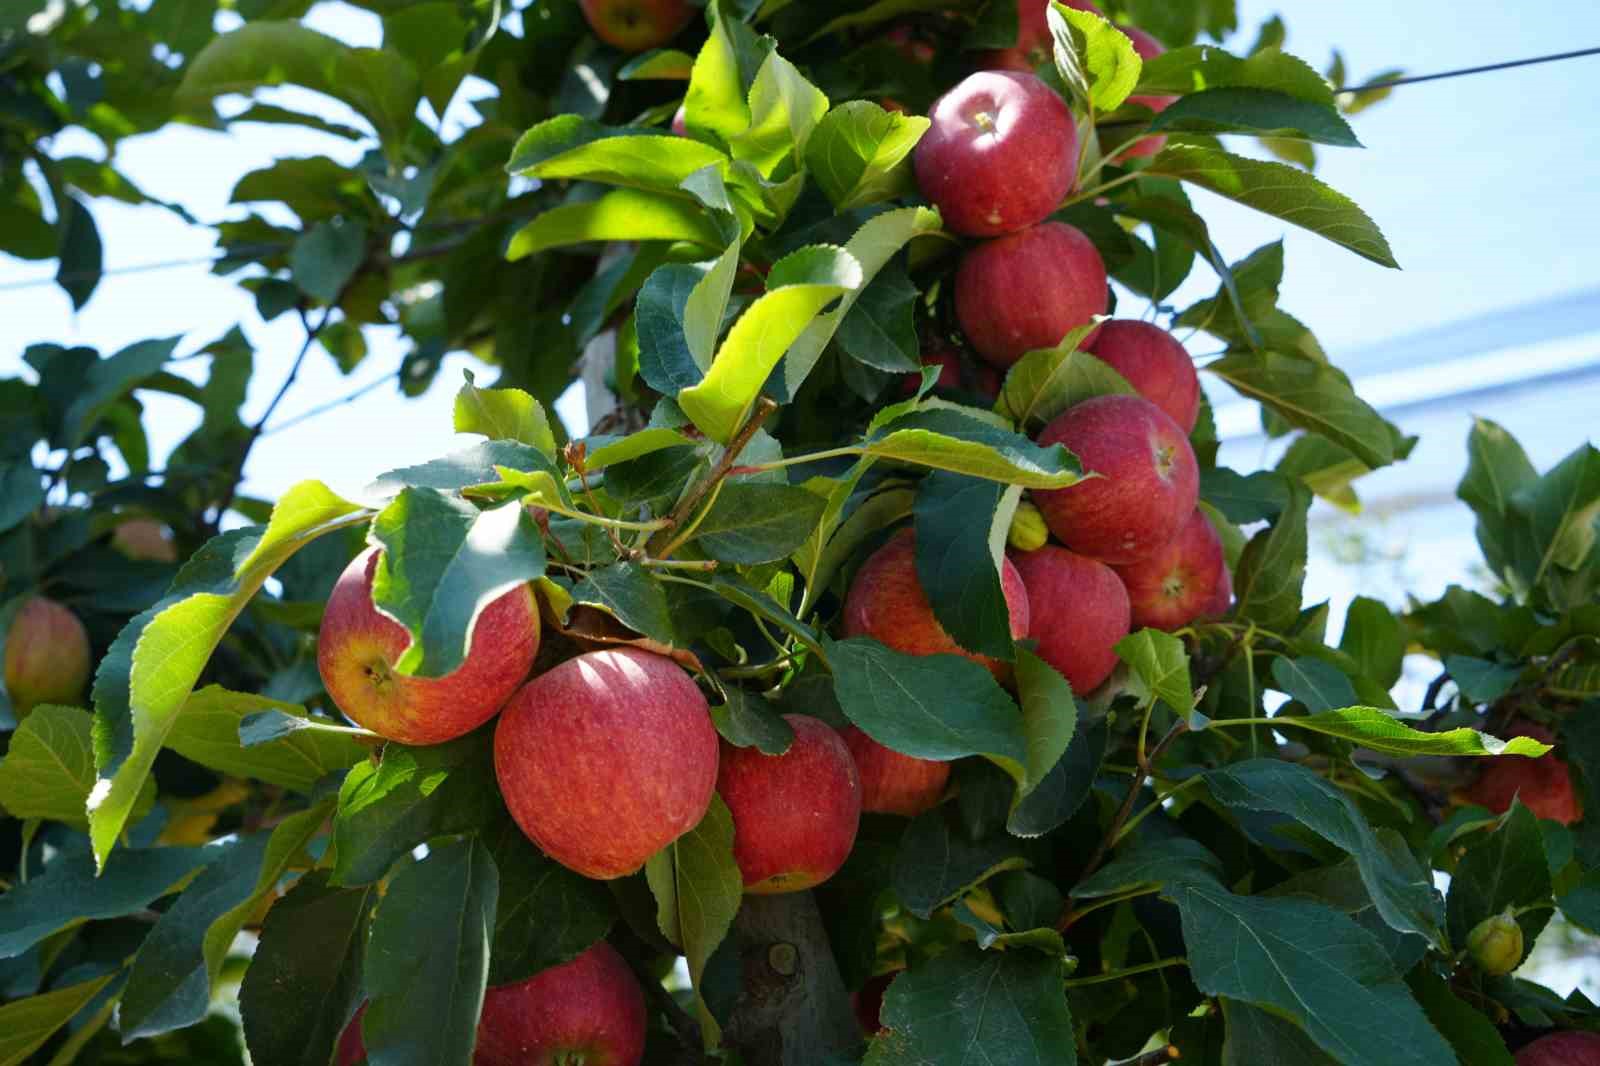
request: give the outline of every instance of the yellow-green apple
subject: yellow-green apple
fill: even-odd
[[[1583,813],[1581,800],[1574,786],[1567,763],[1553,751],[1537,758],[1503,756],[1489,760],[1478,778],[1466,791],[1466,799],[1499,814],[1506,812],[1516,798],[1540,818],[1570,824],[1581,820]],[[1507,731],[1509,737],[1526,736],[1547,744],[1554,743],[1553,734],[1547,729],[1534,723],[1520,722]]]
[[[1003,71],[981,71],[967,77],[935,102],[930,112],[931,124],[915,148],[914,169],[921,192],[940,209],[946,229],[968,236],[991,236],[1013,232],[1038,223],[1055,210],[1074,185],[1079,142],[1074,120],[1062,97],[1032,74]]]
[[[1048,540],[1048,528],[1041,513],[1036,506],[1025,499],[1019,505],[1008,528],[1007,544],[1011,547],[1024,552],[1033,551],[1045,545]]]
[[[1009,672],[1008,664],[969,651],[961,647],[939,624],[916,573],[914,533],[908,528],[895,535],[864,562],[852,580],[844,607],[843,631],[846,637],[869,636],[896,650],[912,655],[955,654],[977,661],[1001,679]],[[1015,567],[1006,559],[1001,570],[1002,591],[1008,607],[1011,634],[1017,639],[1027,635],[1029,618],[1026,592]]]
[[[177,550],[165,526],[151,519],[135,518],[121,523],[114,530],[111,543],[113,548],[129,559],[168,563],[177,562]]]
[[[411,643],[406,628],[375,608],[371,589],[382,552],[372,548],[356,557],[338,579],[326,605],[318,642],[318,666],[327,692],[341,711],[356,723],[388,739],[409,745],[435,744],[463,735],[489,720],[524,680],[537,655],[541,632],[539,612],[530,587],[524,583],[500,595],[482,610],[473,627],[469,649],[460,667],[443,677],[429,678],[398,674],[393,667]]]
[[[995,367],[1006,370],[1030,350],[1055,347],[1071,329],[1086,325],[1108,308],[1107,270],[1095,246],[1080,230],[1059,222],[1047,222],[979,245],[965,252],[955,278],[955,304],[960,325],[976,352]],[[1094,332],[1084,339],[1092,342]]]
[[[1508,907],[1506,911],[1483,919],[1469,933],[1467,947],[1469,956],[1480,971],[1489,976],[1504,976],[1514,971],[1522,962],[1525,945],[1524,934],[1512,908]]]
[[[611,945],[602,939],[566,964],[551,967],[522,982],[487,988],[480,1014],[472,1066],[525,1066],[530,1063],[563,1066],[635,1066],[642,1060],[648,1020],[642,989],[627,964]],[[366,1010],[364,1003],[340,1037],[335,1060],[338,1066],[355,1066],[367,1056],[360,1027]]]
[[[783,716],[795,732],[791,746],[783,755],[768,756],[755,747],[740,748],[724,743],[716,788],[730,810],[734,824],[734,854],[747,894],[778,894],[808,889],[830,878],[845,861],[854,843],[861,811],[861,781],[846,743],[831,727],[815,718],[792,714]]]
[[[1015,44],[1010,48],[983,52],[980,60],[985,68],[1032,72],[1041,64],[1050,61],[1053,50],[1053,39],[1047,19],[1048,0],[1021,0],[1016,4],[1018,32]],[[1097,14],[1101,13],[1096,5],[1088,0],[1063,0],[1065,6]]]
[[[880,744],[857,727],[849,725],[839,731],[857,768],[861,786],[861,808],[864,812],[890,814],[914,817],[930,809],[939,802],[951,772],[950,763],[908,756]]]
[[[1047,545],[1034,551],[1014,553],[1013,559],[1027,589],[1031,622],[1029,636],[1037,642],[1037,654],[1066,678],[1075,693],[1086,694],[1104,682],[1119,662],[1114,647],[1130,630],[1130,608],[1128,594],[1112,569],[1104,564],[1055,545]]]
[[[1600,1034],[1576,1030],[1549,1034],[1522,1048],[1515,1056],[1515,1066],[1600,1066]]]
[[[1062,444],[1078,457],[1084,470],[1098,475],[1063,489],[1033,491],[1032,496],[1055,537],[1072,550],[1113,565],[1126,565],[1154,555],[1176,535],[1194,510],[1198,497],[1198,466],[1185,431],[1153,404],[1142,397],[1122,394],[1094,397],[1065,410],[1039,434],[1040,444]]]
[[[626,52],[637,52],[659,47],[677,35],[694,16],[698,9],[686,0],[581,0],[581,9],[593,32],[603,41]]]
[[[1114,569],[1127,590],[1134,628],[1178,629],[1201,617],[1225,612],[1232,587],[1220,538],[1206,516],[1197,508],[1175,537],[1149,557]],[[1223,605],[1220,611],[1215,608],[1220,599]]]
[[[1166,49],[1158,40],[1148,33],[1136,27],[1124,26],[1121,31],[1132,41],[1135,50],[1143,60],[1148,61],[1164,53]],[[1144,137],[1135,145],[1121,153],[1123,159],[1153,156],[1159,153],[1168,139],[1163,135]],[[1159,114],[1176,101],[1177,97],[1168,95],[1156,96],[1130,96],[1127,102],[1145,107]]]
[[[717,782],[718,740],[705,698],[690,676],[669,658],[639,649],[620,647],[590,652],[563,662],[524,685],[508,703],[495,730],[494,753],[496,775],[508,809],[525,834],[551,858],[588,878],[610,879],[636,872],[651,855],[700,823]]]
[[[22,603],[4,637],[4,681],[13,709],[19,718],[41,704],[77,704],[90,675],[90,650],[88,634],[80,620],[66,607],[56,601],[40,596],[32,596]]]
[[[1186,433],[1193,430],[1199,411],[1200,387],[1192,360],[1187,351],[1170,333],[1152,324],[1135,320],[1114,320],[1103,324],[1088,350],[1121,374],[1135,390],[1171,417]]]

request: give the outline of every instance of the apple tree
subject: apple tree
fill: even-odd
[[[1382,98],[1291,56],[1276,18],[1244,49],[1227,0],[922,3],[636,0],[359,3],[382,22],[382,47],[352,47],[307,25],[307,1],[25,3],[0,14],[0,250],[51,261],[75,307],[93,299],[102,275],[97,198],[169,209],[117,170],[117,143],[173,124],[301,126],[363,151],[274,160],[237,181],[213,268],[251,293],[260,319],[299,321],[304,341],[266,416],[309,356],[362,365],[371,330],[404,338],[394,387],[420,395],[453,351],[479,360],[455,392],[452,428],[476,442],[342,496],[311,475],[273,502],[239,492],[266,418],[245,416],[254,321],[216,338],[151,338],[110,354],[40,339],[1,385],[0,1063],[577,1064],[1345,1063],[1360,1066],[1600,1062],[1597,1006],[1518,975],[1550,917],[1600,932],[1600,627],[1600,453],[1586,443],[1544,472],[1494,423],[1472,428],[1458,494],[1475,515],[1487,581],[1432,600],[1362,594],[1336,617],[1305,595],[1309,512],[1317,498],[1352,508],[1361,476],[1405,459],[1415,442],[1368,404],[1279,297],[1284,246],[1223,250],[1190,195],[1198,188],[1308,230],[1385,269],[1397,263],[1377,224],[1315,175],[1316,150],[1356,148],[1350,117]],[[1256,402],[1279,459],[1247,472],[1221,465],[1211,396]],[[168,456],[151,455],[142,398],[158,391],[195,405],[199,425]],[[596,418],[578,436],[551,405],[581,375]],[[332,97],[358,125],[276,102],[280,84]],[[1215,278],[1215,295],[1178,307],[1169,299],[1195,273]],[[59,149],[69,129],[104,146],[102,160]],[[1222,349],[1197,366],[1182,341],[1203,333]]]

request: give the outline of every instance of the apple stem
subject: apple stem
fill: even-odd
[[[1066,987],[1077,987],[1119,980],[1128,977],[1165,968],[1188,965],[1187,957],[1177,956],[1086,977],[1065,980]]]
[[[688,537],[683,535],[671,540],[665,530],[684,527],[686,521],[710,491],[718,486],[733,468],[741,452],[766,420],[777,408],[777,403],[770,398],[762,396],[750,417],[727,446],[721,458],[709,474],[689,491],[665,521],[667,525],[647,543],[646,548],[650,556],[657,560],[664,560]]]

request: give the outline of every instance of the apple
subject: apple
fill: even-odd
[[[1515,1056],[1515,1066],[1600,1066],[1600,1035],[1585,1031],[1566,1031],[1549,1034],[1522,1048]]]
[[[914,817],[932,808],[939,802],[951,772],[950,763],[908,756],[880,744],[852,724],[839,731],[858,771],[861,787],[861,809],[865,812],[890,814]]]
[[[847,744],[830,726],[815,718],[792,714],[783,716],[794,730],[794,740],[784,755],[768,756],[755,747],[740,748],[724,743],[716,788],[730,810],[734,824],[734,857],[742,874],[746,893],[775,894],[806,890],[827,880],[843,865],[854,843],[861,811],[861,781]]]
[[[1112,569],[1103,563],[1051,544],[1033,551],[1014,553],[1013,557],[1028,593],[1031,623],[1029,636],[1037,642],[1037,654],[1066,678],[1075,693],[1086,694],[1104,682],[1119,661],[1114,646],[1130,632],[1130,607],[1128,594]]]
[[[1147,558],[1115,569],[1126,589],[1132,610],[1132,627],[1174,630],[1206,615],[1223,613],[1231,596],[1231,583],[1220,538],[1206,516],[1197,507],[1174,539]],[[1220,599],[1223,610],[1215,610]]]
[[[921,353],[920,360],[924,366],[937,366],[941,370],[934,386],[935,390],[953,390],[973,393],[992,402],[998,395],[1002,382],[996,370],[987,364],[975,365],[964,359],[956,349],[941,341],[935,343]],[[914,372],[904,375],[901,390],[904,396],[914,395],[921,383],[921,373]]]
[[[327,691],[340,710],[354,722],[390,740],[409,745],[436,744],[463,735],[489,720],[523,681],[537,656],[541,633],[540,616],[530,587],[524,584],[505,592],[485,607],[475,623],[467,656],[457,670],[436,679],[396,674],[392,668],[410,645],[410,635],[403,626],[378,610],[372,600],[373,581],[381,553],[375,547],[357,556],[340,576],[327,603],[318,640],[318,668]]]
[[[1136,52],[1145,62],[1165,53],[1166,49],[1158,40],[1148,33],[1136,27],[1126,26],[1119,28],[1132,42]],[[1138,144],[1120,153],[1122,159],[1153,156],[1159,153],[1166,143],[1167,138],[1163,135],[1142,138]],[[1162,112],[1177,100],[1176,95],[1150,96],[1139,95],[1129,97],[1127,102],[1143,106],[1156,113]]]
[[[1009,664],[973,653],[961,647],[940,625],[924,593],[916,573],[914,532],[908,528],[895,535],[864,562],[852,580],[844,607],[843,630],[846,637],[869,636],[896,650],[913,655],[954,654],[977,661],[1002,679],[1009,670]],[[1029,617],[1026,590],[1014,566],[1007,560],[1002,565],[1002,590],[1007,603],[1011,634],[1018,639],[1027,634]]]
[[[603,41],[626,52],[639,52],[662,46],[678,34],[694,16],[698,9],[686,0],[581,0],[580,7],[593,32]]]
[[[1582,819],[1582,804],[1575,788],[1566,762],[1553,751],[1534,759],[1517,756],[1503,756],[1492,758],[1466,793],[1468,800],[1501,815],[1510,808],[1513,798],[1517,798],[1539,818],[1570,824]],[[1553,735],[1547,728],[1528,722],[1518,722],[1508,732],[1509,737],[1527,736],[1546,744],[1554,743]]]
[[[1085,471],[1099,475],[1063,489],[1035,491],[1031,494],[1055,537],[1074,551],[1113,565],[1125,565],[1151,557],[1176,536],[1195,508],[1198,497],[1198,466],[1186,434],[1173,420],[1145,398],[1128,395],[1104,395],[1087,400],[1064,411],[1040,433],[1040,444],[1062,444],[1077,455]]]
[[[77,705],[90,676],[90,647],[87,631],[79,619],[62,603],[40,596],[32,596],[22,603],[4,636],[4,683],[13,708],[19,719],[40,704]]]
[[[129,559],[167,563],[176,562],[178,557],[176,548],[166,527],[151,519],[136,518],[121,523],[114,530],[111,543],[113,548]]]
[[[1524,935],[1512,908],[1508,908],[1505,912],[1483,919],[1469,933],[1467,946],[1470,957],[1481,972],[1489,976],[1504,976],[1514,971],[1522,962],[1525,945]]]
[[[571,1064],[575,1066],[636,1066],[643,1058],[648,1018],[641,986],[624,960],[608,942],[600,940],[568,963],[548,968],[522,982],[487,988],[479,1020],[472,1066],[522,1066],[529,1063]],[[367,1056],[360,1027],[367,1007],[364,1003],[341,1035],[335,1059],[337,1066],[355,1066]]]
[[[1106,311],[1108,303],[1107,275],[1104,263],[1092,242],[1078,229],[1062,223],[1048,222],[976,246],[964,254],[955,277],[955,304],[961,328],[978,354],[998,369],[1006,370],[1030,350],[1055,347],[1071,329],[1086,325]],[[1097,334],[1091,333],[1084,341],[1091,342]]]
[[[509,811],[524,833],[551,858],[586,877],[605,880],[637,871],[649,857],[699,823],[709,805],[718,773],[718,740],[704,695],[685,671],[667,657],[627,646],[590,652],[561,663],[524,685],[506,706],[494,733],[495,772]]]
[[[969,76],[936,101],[930,111],[931,125],[914,149],[914,169],[921,192],[939,208],[947,230],[969,236],[992,236],[1017,231],[1036,224],[1053,212],[1073,187],[1078,159],[1078,137],[1074,118],[1059,94],[1032,74],[1003,71],[981,71]]]
[[[675,136],[685,137],[689,136],[686,121],[686,105],[680,105],[673,114],[670,124],[670,130]]]
[[[1019,505],[1014,514],[1007,533],[1007,544],[1011,547],[1024,552],[1033,551],[1045,545],[1048,540],[1048,528],[1045,523],[1042,514],[1035,505],[1025,499]]]
[[[1165,412],[1187,433],[1193,430],[1199,411],[1200,385],[1192,360],[1186,349],[1168,332],[1152,324],[1135,320],[1115,320],[1102,325],[1089,351],[1121,374],[1137,392]]]
[[[1040,64],[1050,61],[1053,53],[1053,39],[1047,19],[1048,0],[1019,0],[1016,17],[1018,28],[1016,43],[1010,48],[984,52],[981,61],[986,68],[994,69],[1033,72]],[[1063,0],[1065,6],[1101,15],[1097,6],[1088,0]]]

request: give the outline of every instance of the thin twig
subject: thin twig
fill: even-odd
[[[742,451],[769,416],[777,409],[777,403],[764,395],[758,401],[754,412],[728,445],[719,461],[712,471],[687,494],[668,517],[668,529],[682,528],[704,497],[728,475]],[[669,556],[670,533],[657,533],[646,546],[652,558],[664,559]]]

